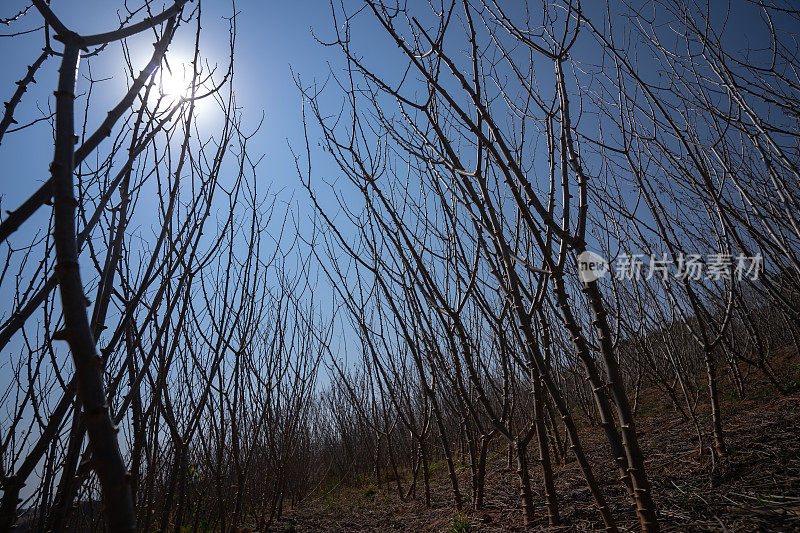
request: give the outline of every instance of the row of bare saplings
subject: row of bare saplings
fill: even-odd
[[[208,72],[199,52],[200,6],[178,2],[143,25],[83,38],[65,27],[42,0],[35,3],[44,20],[44,50],[22,78],[0,124],[4,136],[36,73],[57,56],[62,64],[55,120],[56,156],[52,179],[0,223],[7,260],[0,283],[12,306],[0,327],[0,349],[12,353],[3,382],[0,530],[24,523],[35,530],[100,525],[100,497],[111,530],[229,529],[245,522],[263,527],[279,518],[286,507],[350,475],[367,472],[389,480],[404,499],[421,490],[430,502],[430,472],[443,463],[455,507],[483,506],[487,463],[499,449],[517,465],[523,514],[529,523],[538,521],[537,475],[550,525],[561,523],[555,465],[576,460],[596,505],[597,519],[611,532],[635,513],[644,531],[658,530],[658,494],[652,494],[634,417],[648,392],[658,387],[696,431],[698,452],[728,453],[719,398],[727,391],[743,396],[759,379],[780,392],[789,384],[773,358],[777,348],[800,345],[800,243],[797,153],[797,59],[780,28],[798,13],[764,6],[773,62],[726,49],[716,25],[677,1],[662,3],[682,41],[668,49],[659,20],[639,19],[629,39],[617,40],[615,12],[591,18],[576,1],[537,6],[535,22],[487,2],[448,2],[441,13],[407,13],[371,0],[356,14],[334,10],[333,41],[348,68],[337,75],[347,103],[336,118],[302,85],[321,144],[347,185],[337,206],[309,170],[300,172],[316,209],[319,234],[297,253],[294,228],[274,208],[256,176],[258,164],[230,87],[234,70]],[[612,260],[620,254],[763,256],[761,275],[696,279],[679,273],[581,282],[575,260],[588,247]],[[157,27],[153,56],[109,114],[98,113],[93,91],[73,91],[78,57],[108,54],[106,44]],[[193,93],[177,102],[158,97],[156,68],[181,27],[196,38]],[[378,25],[406,76],[383,78],[354,47],[355,19]],[[332,347],[331,321],[321,320],[313,297],[318,267],[333,284],[344,351]],[[612,466],[630,499],[632,513],[615,516],[594,466],[601,460]],[[213,135],[202,137],[196,118],[201,101],[210,101],[219,120]],[[317,397],[315,372],[322,357],[330,360],[330,387]],[[603,452],[583,447],[587,430],[604,435]],[[652,82],[654,63],[636,64],[635,57],[652,58],[671,83]],[[87,315],[79,337],[60,315],[68,306],[70,319]],[[86,124],[74,143],[76,105],[85,106]],[[9,239],[13,230],[39,222],[40,231]],[[52,141],[46,120],[28,127]],[[43,215],[58,181],[54,217]],[[462,485],[464,461],[469,463],[470,487]],[[90,117],[105,116],[95,130]],[[348,363],[328,357],[347,353]]]
[[[617,18],[609,11],[592,19],[576,1],[542,5],[532,21],[505,12],[494,2],[450,2],[434,14],[368,0],[363,11],[334,11],[336,39],[328,40],[348,66],[334,83],[344,96],[339,113],[329,113],[316,87],[303,87],[310,125],[341,177],[336,188],[320,185],[311,165],[299,171],[325,230],[315,250],[356,340],[357,363],[335,364],[332,395],[343,452],[342,474],[358,464],[392,480],[401,499],[413,495],[420,475],[426,503],[430,503],[429,471],[434,458],[444,460],[455,507],[463,508],[467,489],[474,508],[483,506],[487,457],[504,445],[515,458],[525,522],[539,521],[529,465],[534,456],[549,525],[561,523],[553,462],[577,461],[605,529],[616,532],[619,523],[593,465],[602,460],[613,466],[644,531],[658,531],[658,495],[653,493],[634,417],[644,390],[662,389],[679,413],[696,429],[698,452],[728,453],[720,405],[721,387],[744,396],[754,375],[781,394],[789,382],[774,365],[776,348],[798,347],[800,279],[799,170],[796,164],[798,109],[797,59],[788,43],[772,40],[775,60],[764,67],[754,56],[726,49],[720,27],[683,2],[667,2],[662,12],[681,39],[669,48],[658,17],[624,24],[633,34],[615,44]],[[650,267],[597,279],[578,277],[575,264],[588,247],[609,258],[654,255],[678,262],[665,272]],[[386,60],[355,49],[359,25],[375,24],[401,56],[390,75],[383,66]],[[586,450],[577,415],[585,414],[605,437],[604,451]],[[760,271],[737,269],[739,257],[763,258]],[[697,275],[678,259],[701,254],[704,271]],[[784,11],[765,7],[765,20],[775,24]],[[462,460],[469,463],[470,489],[461,482]],[[412,470],[411,484],[402,484],[398,470]],[[658,68],[670,83],[647,81]]]

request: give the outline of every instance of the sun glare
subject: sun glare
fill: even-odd
[[[191,77],[187,74],[185,66],[182,63],[177,65],[169,67],[165,66],[161,68],[158,74],[158,80],[160,92],[165,96],[176,99],[188,96],[191,90]]]
[[[168,63],[163,63],[154,75],[155,91],[151,93],[152,103],[159,99],[162,105],[171,106],[176,104],[182,99],[189,99],[192,95],[192,62],[179,57],[173,56]],[[203,111],[202,115],[206,115],[208,102],[212,99],[202,97],[195,100],[193,107],[195,113]],[[196,96],[204,95],[207,90],[202,84],[202,75],[197,77]]]

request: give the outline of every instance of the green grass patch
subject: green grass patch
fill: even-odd
[[[471,530],[471,523],[465,515],[461,513],[457,513],[453,518],[450,526],[446,529],[446,533],[469,533]]]

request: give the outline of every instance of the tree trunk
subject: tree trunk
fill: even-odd
[[[82,406],[92,455],[92,466],[98,476],[102,490],[106,523],[111,531],[136,532],[136,516],[130,484],[130,478],[117,442],[117,429],[111,418],[103,383],[103,362],[98,353],[86,311],[87,300],[84,294],[79,268],[76,234],[76,208],[78,204],[73,188],[74,154],[74,95],[81,45],[74,34],[61,36],[65,45],[59,75],[58,89],[56,93],[56,131],[55,154],[51,169],[53,181],[54,223],[54,238],[57,262],[55,271],[58,278],[64,319],[64,329],[53,335],[54,340],[67,340],[74,361],[78,397]]]
[[[530,477],[526,454],[526,446],[518,440],[515,440],[514,445],[516,450],[517,462],[517,473],[520,483],[520,494],[522,499],[524,516],[526,526],[530,527],[534,525],[535,519],[534,512],[533,495],[530,482]]]
[[[706,347],[704,350],[704,358],[707,372],[709,392],[711,407],[713,435],[716,453],[721,456],[727,455],[727,450],[725,444],[718,397],[716,371],[711,348]]]
[[[541,381],[537,373],[533,381],[534,395],[534,414],[536,433],[539,449],[539,461],[541,465],[545,497],[548,514],[548,522],[551,527],[558,526],[560,522],[557,496],[555,491],[553,475],[548,449],[548,441],[547,432],[544,421],[545,412],[543,404]]]
[[[483,508],[484,500],[484,493],[486,466],[486,462],[488,450],[491,439],[491,435],[482,435],[481,440],[477,468],[475,476],[473,500],[473,510],[479,510]]]

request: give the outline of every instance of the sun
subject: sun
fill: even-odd
[[[183,62],[176,62],[171,65],[166,64],[160,68],[156,75],[156,80],[160,93],[167,98],[176,100],[182,98],[188,97],[191,92],[191,86],[192,80],[187,68],[187,64]]]
[[[193,62],[185,59],[185,56],[172,56],[168,62],[164,61],[158,69],[153,73],[154,89],[150,94],[151,102],[170,107],[188,102],[193,96],[197,97],[192,101],[192,108],[195,113],[202,111],[201,115],[206,115],[209,98],[205,98],[207,90],[203,86],[202,74],[193,77],[194,68]],[[193,78],[195,85],[195,95],[192,94],[192,88]]]

